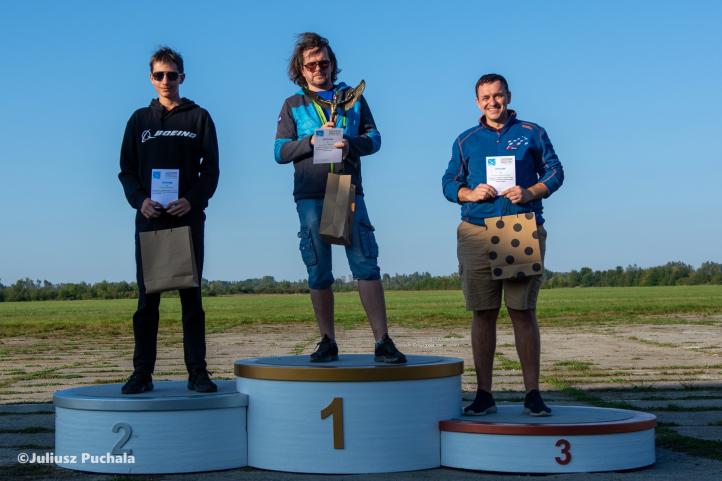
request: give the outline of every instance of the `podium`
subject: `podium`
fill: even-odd
[[[64,468],[102,473],[138,473],[147,474],[196,472],[235,468],[246,466],[246,416],[247,396],[236,392],[234,381],[219,381],[217,393],[201,394],[186,390],[186,383],[181,381],[155,381],[153,391],[135,395],[121,395],[121,384],[94,385],[56,392],[53,399],[56,413],[55,454],[61,461],[56,463]]]
[[[531,473],[556,473],[610,471],[624,470],[645,467],[655,463],[654,429],[656,425],[656,417],[650,414],[628,410],[573,406],[553,406],[552,417],[532,417],[522,414],[520,405],[498,406],[498,413],[475,417],[464,416],[440,423],[441,437],[441,461],[444,466],[471,470]]]
[[[338,362],[311,363],[306,356],[286,356],[241,360],[234,363],[238,391],[248,395],[248,464],[253,467],[272,470],[311,473],[378,473],[426,469],[440,466],[439,421],[460,415],[462,359],[433,356],[408,355],[406,364],[386,364],[374,362],[371,355],[340,355]]]
[[[153,391],[135,395],[121,395],[121,384],[94,385],[55,392],[54,399],[56,413],[55,460],[59,466],[82,471],[124,474],[163,474],[201,472],[250,466],[267,470],[327,474],[384,473],[428,469],[442,466],[482,471],[530,473],[565,473],[628,470],[652,465],[655,461],[654,431],[657,419],[650,414],[628,410],[573,406],[553,406],[553,416],[537,418],[522,414],[522,405],[500,405],[497,413],[476,417],[461,415],[462,360],[448,357],[410,355],[402,365],[376,363],[370,355],[350,354],[330,363],[311,363],[307,356],[283,356],[239,360],[234,363],[235,381],[218,381],[218,393],[201,394],[187,390],[185,381],[158,381]]]

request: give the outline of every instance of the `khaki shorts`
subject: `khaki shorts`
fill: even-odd
[[[501,307],[501,295],[503,290],[506,307],[518,310],[524,310],[535,309],[538,295],[542,282],[542,276],[534,276],[519,280],[515,279],[492,280],[490,261],[488,255],[490,244],[486,226],[479,226],[462,220],[457,229],[457,252],[459,263],[459,271],[467,310],[486,310],[497,309]],[[538,228],[541,258],[544,260],[547,235],[546,229],[541,224]]]

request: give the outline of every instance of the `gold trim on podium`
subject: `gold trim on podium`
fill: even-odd
[[[455,376],[463,374],[463,360],[450,359],[434,364],[410,365],[384,365],[376,367],[319,367],[266,365],[248,362],[234,365],[234,372],[236,376],[246,378],[268,380],[291,381],[332,382],[401,381],[431,379]]]

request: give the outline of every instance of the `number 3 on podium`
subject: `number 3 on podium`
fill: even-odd
[[[343,398],[335,397],[330,404],[321,410],[321,419],[325,419],[331,415],[333,418],[333,445],[334,449],[344,449],[343,410]]]

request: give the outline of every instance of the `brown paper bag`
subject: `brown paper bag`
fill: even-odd
[[[199,282],[193,247],[190,227],[183,226],[174,228],[139,233],[144,285],[147,294],[179,289],[199,287]]]
[[[353,217],[355,209],[355,187],[351,182],[351,175],[344,175],[329,173],[326,188],[320,225],[320,237],[330,244],[351,245],[352,241],[352,233]]]
[[[543,274],[543,267],[537,229],[535,213],[520,213],[520,214],[489,218],[485,219],[491,244],[489,255],[492,272],[492,278],[496,280],[513,278],[522,279],[528,276],[534,276]]]

